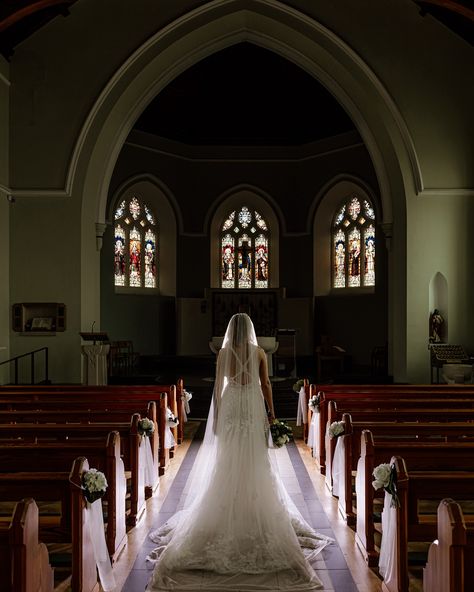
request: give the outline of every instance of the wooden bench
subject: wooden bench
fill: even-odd
[[[121,444],[121,452],[126,470],[131,472],[130,512],[127,520],[130,527],[135,525],[145,510],[145,479],[144,468],[140,460],[139,448],[141,439],[138,430],[139,414],[133,414],[131,422],[121,423],[69,424],[65,423],[45,424],[4,424],[1,430],[3,437],[3,444],[20,444],[20,439],[25,443],[57,442],[59,449],[62,442],[72,442],[77,441],[87,443],[87,440],[105,438],[112,427],[120,434]]]
[[[361,423],[384,422],[388,424],[401,422],[408,423],[414,423],[419,421],[439,423],[448,422],[456,422],[460,423],[473,422],[474,429],[474,408],[460,409],[431,408],[431,402],[427,401],[424,407],[419,407],[418,401],[415,408],[410,403],[395,409],[378,409],[374,407],[350,410],[348,405],[344,411],[350,413],[353,421]],[[327,406],[327,421],[324,427],[320,424],[319,428],[320,432],[320,455],[324,458],[325,470],[320,472],[327,475],[328,485],[332,486],[331,472],[327,469],[326,464],[330,465],[334,451],[334,445],[328,435],[328,427],[335,421],[341,421],[343,413],[339,408],[337,402],[330,400]],[[470,436],[474,435],[472,430]]]
[[[97,386],[75,385],[30,385],[0,386],[0,408],[7,408],[18,403],[22,400],[31,402],[44,400],[53,401],[61,401],[65,399],[85,401],[101,398],[103,400],[115,401],[119,404],[132,401],[137,401],[147,402],[155,399],[158,408],[161,396],[166,395],[168,407],[179,420],[178,427],[172,428],[174,437],[177,443],[182,442],[183,418],[183,410],[182,401],[184,386],[182,379],[178,379],[177,385],[111,385]],[[181,424],[181,432],[178,431]]]
[[[405,592],[408,588],[408,543],[414,541],[432,541],[437,535],[436,515],[422,515],[419,510],[420,501],[427,500],[438,503],[446,497],[450,496],[459,502],[463,500],[474,500],[474,472],[463,472],[447,471],[443,472],[429,471],[408,471],[403,457],[393,456],[390,462],[395,466],[398,496],[400,501],[400,506],[389,509],[396,514],[392,517],[396,522],[392,551],[389,560],[395,568],[389,577],[385,578],[381,589],[387,592]],[[387,536],[386,532],[382,533],[382,537]]]
[[[352,422],[350,414],[344,413],[342,420],[344,424],[344,434],[339,436],[335,443],[331,441],[331,451],[327,455],[329,459],[330,473],[337,472],[341,481],[335,493],[339,498],[338,502],[340,513],[351,526],[355,520],[355,513],[353,507],[352,490],[352,474],[356,472],[361,454],[361,441],[363,442],[364,454],[369,455],[367,435],[363,433],[369,430],[375,443],[383,447],[405,447],[409,450],[420,444],[430,443],[438,445],[449,443],[455,444],[454,448],[470,450],[474,444],[474,440],[465,437],[469,435],[474,439],[474,424],[470,423],[448,422],[437,423],[433,422],[388,423],[382,422]],[[343,465],[334,468],[332,447],[338,445],[339,440],[343,451],[338,461]],[[393,451],[386,453],[387,458],[392,456]]]
[[[33,491],[35,500],[40,501],[59,501],[61,505],[61,515],[59,529],[56,524],[47,525],[40,522],[40,538],[48,547],[51,565],[55,566],[55,552],[59,545],[62,557],[65,553],[70,557],[69,568],[72,592],[98,592],[97,575],[92,542],[88,533],[84,526],[87,520],[87,509],[82,490],[82,474],[90,468],[86,458],[79,458],[74,461],[70,472],[24,472],[20,473],[0,474],[0,499],[20,499],[24,497],[30,497]]]
[[[78,389],[72,389],[73,397],[67,392],[57,389],[50,392],[43,387],[39,390],[30,388],[25,392],[18,390],[14,393],[2,391],[0,386],[0,408],[5,414],[7,420],[9,412],[41,409],[45,411],[50,410],[76,409],[84,411],[102,409],[111,413],[128,411],[130,415],[140,409],[144,409],[152,399],[157,407],[157,417],[159,444],[159,458],[160,474],[164,474],[174,450],[165,449],[166,412],[169,405],[167,392],[138,394],[130,395],[122,391],[116,393],[108,389],[95,392],[89,389],[81,395]],[[177,438],[177,427],[173,428],[175,439]],[[72,411],[76,416],[81,411]]]
[[[360,400],[368,404],[377,402],[377,408],[395,409],[397,406],[412,403],[416,405],[416,399],[423,407],[426,403],[443,406],[443,403],[435,403],[435,401],[444,401],[447,407],[453,399],[453,405],[458,405],[460,400],[466,401],[465,407],[471,407],[474,401],[474,386],[470,385],[318,385],[311,385],[310,390],[311,395],[317,394],[320,398],[318,421],[318,440],[313,454],[317,460],[322,474],[326,473],[324,440],[326,426],[328,418],[328,409],[329,401],[333,400],[340,404],[341,413],[351,411],[350,403],[359,404]],[[312,422],[312,413],[309,409],[308,423]]]
[[[54,584],[54,574],[50,564],[47,548],[43,543],[39,542],[39,531],[38,508],[33,498],[26,498],[15,504],[11,520],[7,522],[0,522],[0,590],[7,592],[53,592]]]
[[[466,524],[461,507],[453,499],[447,498],[440,502],[437,513],[437,540],[431,544],[428,554],[428,560],[423,572],[423,592],[471,592],[474,588],[474,527],[471,523]]]
[[[419,470],[424,469],[437,471],[441,474],[454,470],[468,472],[474,467],[474,443],[468,442],[393,441],[388,440],[375,441],[372,432],[364,429],[361,436],[361,453],[357,465],[356,488],[356,541],[369,566],[377,565],[378,555],[375,545],[374,499],[377,495],[372,485],[374,468],[381,463],[388,463],[393,455],[404,454],[413,470]],[[352,501],[352,480],[350,484],[350,491],[346,480],[345,485],[345,496]],[[347,511],[347,501],[343,509]]]
[[[105,474],[108,484],[107,492],[104,497],[104,504],[106,508],[106,531],[107,545],[111,559],[115,560],[126,544],[126,524],[130,509],[126,510],[127,498],[130,505],[130,494],[125,493],[123,481],[126,477],[120,451],[120,436],[118,432],[109,432],[106,441],[103,437],[96,440],[81,441],[53,442],[38,444],[16,444],[0,445],[0,480],[3,473],[16,473],[21,466],[21,472],[34,472],[38,474],[41,470],[58,472],[65,471],[71,466],[75,458],[82,455],[87,456],[91,465]],[[3,495],[8,496],[8,490]]]

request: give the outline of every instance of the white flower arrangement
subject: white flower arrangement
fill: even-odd
[[[84,495],[89,503],[92,503],[103,496],[105,493],[108,485],[105,474],[93,468],[85,472],[82,477],[82,482]]]
[[[299,393],[302,387],[304,387],[304,379],[299,379],[294,383],[293,387],[292,387],[295,393]]]
[[[172,411],[168,408],[167,411],[166,425],[171,428],[176,427],[179,423],[179,422],[178,418],[173,415]]]
[[[382,463],[375,467],[372,474],[374,478],[372,485],[376,491],[377,490],[382,488],[386,491],[391,494],[392,498],[391,503],[391,507],[395,507],[400,505],[399,499],[397,493],[395,477],[395,468],[390,464],[386,463]]]
[[[138,423],[138,433],[143,436],[148,437],[150,437],[153,432],[154,432],[155,426],[153,421],[148,418],[144,418],[140,419]]]
[[[310,399],[308,403],[309,408],[314,412],[318,412],[319,410],[320,398],[319,394],[317,395],[313,395]]]
[[[336,438],[342,434],[344,433],[344,422],[342,421],[336,421],[331,423],[328,429],[328,434],[330,438]]]
[[[192,397],[192,393],[189,392],[185,390],[183,390],[182,400],[186,401],[184,402],[188,402],[190,401]]]

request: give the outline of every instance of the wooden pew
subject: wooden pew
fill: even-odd
[[[64,472],[71,466],[75,458],[82,454],[87,456],[91,465],[104,473],[107,479],[108,487],[104,499],[107,509],[106,532],[107,546],[112,560],[116,559],[126,544],[126,494],[123,490],[124,468],[120,453],[120,436],[118,432],[110,432],[105,440],[70,441],[58,443],[34,444],[16,444],[0,445],[0,484],[2,473],[16,473],[21,466],[22,472],[34,472],[38,475],[40,471],[52,472]],[[6,488],[1,495],[8,498],[9,493]],[[67,528],[67,524],[61,523],[61,529]]]
[[[438,446],[444,444],[443,451],[459,449],[459,454],[470,454],[466,451],[472,450],[474,445],[474,424],[470,423],[448,422],[437,423],[433,422],[388,423],[382,422],[352,422],[350,414],[344,413],[342,420],[344,424],[344,434],[338,437],[343,444],[343,469],[337,469],[342,475],[342,484],[337,493],[339,497],[338,504],[340,513],[350,525],[354,524],[355,518],[352,495],[352,475],[357,469],[362,447],[365,456],[369,456],[371,452],[372,441],[368,441],[366,432],[370,431],[373,440],[386,459],[392,456],[394,448],[405,450],[410,450],[420,445],[430,444]],[[327,454],[332,472],[334,453],[330,450]],[[387,460],[379,460],[374,466]],[[448,443],[454,445],[449,448]],[[466,439],[465,435],[472,436]],[[459,461],[463,460],[462,456]]]
[[[165,448],[166,411],[168,403],[168,398],[166,392],[160,392],[158,404],[148,398],[130,399],[123,394],[118,397],[112,392],[94,394],[89,391],[82,397],[69,397],[67,393],[57,390],[50,398],[43,388],[41,397],[30,393],[28,397],[13,398],[0,396],[0,422],[22,421],[30,419],[32,422],[49,420],[54,412],[61,411],[72,423],[83,419],[88,422],[100,421],[100,412],[106,412],[103,421],[117,422],[122,415],[123,422],[127,414],[131,415],[141,409],[141,414],[154,421],[157,428],[151,439],[153,458],[159,468],[159,474],[163,475],[170,460],[170,451]],[[31,412],[38,412],[34,416]]]
[[[109,389],[96,392],[89,389],[81,397],[77,396],[80,392],[78,388],[73,390],[74,396],[70,397],[68,392],[56,389],[51,393],[43,387],[38,391],[30,388],[25,392],[17,390],[15,395],[5,395],[0,386],[0,413],[4,413],[1,420],[10,421],[12,417],[24,418],[28,417],[28,411],[41,410],[45,413],[49,411],[70,409],[72,422],[83,413],[85,421],[92,421],[94,410],[103,410],[110,414],[107,420],[114,421],[113,416],[127,411],[130,415],[141,408],[148,418],[153,420],[158,428],[151,441],[154,460],[156,455],[160,475],[164,474],[170,460],[170,450],[165,449],[166,410],[168,405],[168,396],[166,392],[159,392],[157,402],[153,399],[156,410],[156,416],[152,414],[150,397],[155,395],[149,394],[130,397],[123,393],[116,393]]]
[[[0,499],[20,499],[24,497],[30,497],[33,491],[36,501],[61,501],[61,519],[59,528],[48,528],[40,523],[40,537],[47,544],[50,555],[50,562],[54,566],[54,549],[59,543],[62,549],[66,544],[71,549],[71,592],[99,592],[96,569],[92,543],[88,532],[84,527],[87,517],[85,513],[87,510],[81,486],[83,473],[90,468],[85,458],[79,458],[74,461],[71,472],[24,472],[20,473],[0,474]]]
[[[351,411],[350,407],[346,407],[341,403],[377,402],[378,407],[395,408],[402,404],[411,403],[416,404],[415,400],[419,401],[421,407],[428,402],[434,405],[443,405],[443,403],[435,403],[435,401],[444,401],[447,407],[452,404],[457,406],[460,400],[464,400],[467,404],[459,406],[472,407],[474,400],[474,385],[312,385],[311,394],[316,394],[320,397],[319,414],[319,439],[316,456],[322,475],[326,473],[324,442],[325,430],[327,422],[329,401],[334,400],[340,404],[341,413]],[[309,416],[309,423],[312,418],[311,410]]]
[[[48,552],[44,543],[39,542],[39,531],[38,508],[33,498],[26,498],[17,503],[14,508],[11,521],[0,523],[0,590],[7,592],[53,592],[54,584],[54,575],[49,560]]]
[[[408,542],[415,541],[432,541],[437,535],[436,514],[432,516],[421,516],[418,509],[419,500],[430,500],[438,503],[450,494],[455,500],[474,500],[474,472],[462,472],[448,471],[444,472],[426,471],[408,471],[403,457],[393,456],[390,462],[395,466],[398,496],[400,500],[400,506],[392,509],[395,513],[396,527],[395,537],[391,559],[396,568],[389,578],[385,579],[382,585],[383,592],[406,592],[408,588]]]
[[[378,557],[375,546],[374,500],[377,495],[372,485],[374,468],[380,463],[388,463],[394,454],[404,453],[413,470],[419,471],[423,469],[438,471],[438,475],[455,474],[450,471],[458,471],[465,474],[474,468],[474,444],[470,442],[390,441],[390,440],[374,442],[373,434],[368,430],[363,430],[361,438],[361,453],[357,464],[356,491],[357,510],[356,517],[356,541],[369,566],[377,565]],[[346,487],[346,495],[352,499],[352,494]]]
[[[138,404],[133,402],[129,405],[111,408],[109,404],[102,401],[72,402],[68,401],[51,405],[39,402],[35,403],[35,409],[30,409],[29,404],[25,410],[20,404],[21,409],[0,410],[0,434],[2,434],[2,424],[34,423],[61,423],[65,420],[69,423],[90,424],[110,422],[112,429],[115,423],[126,423],[134,413],[139,411]],[[150,438],[155,473],[157,478],[153,486],[146,488],[145,497],[150,497],[158,485],[160,436],[159,425],[159,418],[155,401],[149,401],[141,417],[146,417],[154,423],[155,429]]]
[[[419,421],[439,423],[446,422],[456,422],[460,423],[473,422],[474,428],[474,408],[461,408],[447,409],[443,406],[431,408],[431,401],[426,401],[423,408],[417,400],[415,403],[407,402],[394,409],[380,409],[375,406],[352,410],[350,405],[345,406],[345,412],[350,413],[353,421],[370,423],[375,422],[384,422],[388,424],[396,422],[414,423]],[[331,462],[332,457],[327,458],[328,451],[332,450],[327,432],[328,426],[335,421],[341,421],[344,411],[340,410],[337,401],[329,400],[326,407],[326,424],[322,427],[322,413],[319,414],[320,425],[319,462],[324,464],[324,472],[320,464],[321,472],[328,477],[328,483],[332,485],[330,471],[326,469],[326,464]]]
[[[109,385],[97,386],[75,385],[31,385],[0,386],[0,408],[7,408],[6,405],[14,405],[21,400],[28,401],[38,401],[43,399],[63,401],[65,399],[85,401],[93,399],[112,400],[119,404],[123,402],[138,401],[147,402],[151,400],[155,400],[158,408],[161,395],[166,395],[168,406],[176,417],[183,413],[178,404],[178,394],[180,398],[185,387],[181,378],[177,386],[173,385]],[[174,427],[173,432],[175,439],[179,443],[178,427]]]
[[[87,439],[99,439],[106,436],[111,428],[112,424],[106,423],[84,424],[69,424],[65,423],[47,424],[30,424],[4,424],[1,430],[4,437],[3,443],[19,444],[18,438],[22,438],[25,443],[45,442],[62,442],[87,441]],[[113,428],[120,434],[121,442],[121,450],[126,470],[131,472],[130,512],[128,518],[128,526],[134,526],[145,510],[145,480],[144,470],[140,462],[139,447],[141,437],[138,432],[139,414],[134,414],[130,423],[114,423]]]
[[[423,592],[468,592],[474,590],[474,572],[473,568],[474,562],[474,525],[465,522],[461,507],[453,499],[447,498],[440,502],[437,513],[437,540],[431,544],[428,554],[428,560],[423,572]]]

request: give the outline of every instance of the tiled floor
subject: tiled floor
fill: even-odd
[[[380,592],[380,581],[365,565],[355,546],[353,533],[338,515],[334,500],[324,486],[324,482],[316,468],[310,455],[303,444],[291,443],[284,448],[275,452],[276,461],[288,492],[305,519],[319,532],[335,538],[336,542],[329,546],[318,556],[313,564],[314,569],[324,585],[324,592]],[[166,476],[161,479],[160,492],[148,501],[147,513],[139,525],[130,533],[128,546],[114,567],[117,584],[117,592],[140,592],[144,590],[151,573],[147,567],[145,557],[154,546],[147,536],[149,531],[160,526],[178,509],[187,478],[193,465],[201,441],[197,438],[179,447]]]

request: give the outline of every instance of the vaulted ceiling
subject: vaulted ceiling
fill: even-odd
[[[355,130],[354,124],[343,109],[326,89],[303,70],[276,54],[248,43],[241,43],[212,55],[187,70],[170,83],[151,103],[135,124],[136,129],[176,141],[196,145],[299,145]],[[17,46],[35,32],[53,19],[67,16],[72,5],[83,0],[0,0],[0,52],[9,60]],[[424,18],[428,13],[439,20],[470,44],[474,43],[474,12],[471,0],[413,0],[420,8],[420,18]]]

